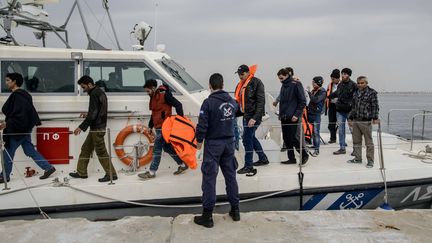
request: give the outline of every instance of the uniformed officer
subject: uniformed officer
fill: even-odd
[[[201,170],[203,174],[202,183],[203,199],[203,212],[201,216],[195,216],[194,221],[195,223],[209,228],[213,227],[212,213],[216,200],[216,180],[220,165],[225,181],[227,194],[231,207],[229,214],[235,222],[240,220],[238,186],[236,179],[236,171],[238,164],[234,154],[235,149],[234,126],[236,115],[239,109],[237,103],[228,93],[223,90],[223,78],[221,74],[217,73],[210,76],[209,85],[211,92],[210,96],[204,101],[201,107],[198,124],[196,130],[197,146],[200,150],[205,139],[204,150],[204,155]]]

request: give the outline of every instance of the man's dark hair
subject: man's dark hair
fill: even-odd
[[[294,75],[294,71],[292,67],[286,67],[285,69],[288,71],[290,76],[293,76]]]
[[[94,86],[94,82],[93,80],[90,76],[86,75],[82,76],[78,81],[79,86],[80,85],[83,84],[87,85],[89,84],[93,84]]]
[[[218,90],[223,88],[223,76],[219,73],[215,73],[211,75],[209,79],[209,83],[212,89],[214,90]]]
[[[285,76],[289,75],[289,71],[285,68],[281,69],[280,69],[277,74],[278,76],[281,75]]]
[[[146,81],[143,87],[143,88],[147,88],[150,89],[154,87],[157,87],[157,81],[154,79],[150,79],[146,80]]]
[[[8,78],[15,82],[18,87],[21,87],[23,83],[23,78],[21,74],[17,73],[7,73],[6,76]]]

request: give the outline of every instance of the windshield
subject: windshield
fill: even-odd
[[[155,61],[162,67],[173,77],[177,80],[180,85],[190,92],[197,91],[205,89],[186,72],[184,68],[174,61],[170,59],[164,57],[160,60]]]

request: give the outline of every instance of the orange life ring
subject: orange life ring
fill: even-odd
[[[124,142],[127,136],[133,133],[139,133],[145,135],[151,145],[147,153],[139,158],[139,167],[148,164],[152,160],[153,148],[154,137],[151,132],[149,128],[140,124],[132,125],[127,126],[121,130],[118,134],[114,143],[115,152],[120,160],[125,164],[129,166],[133,162],[134,158],[131,156],[126,154],[123,147]]]

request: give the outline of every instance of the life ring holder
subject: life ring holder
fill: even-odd
[[[150,145],[147,153],[138,159],[139,161],[139,168],[149,163],[152,159],[154,139],[154,136],[149,128],[140,124],[136,124],[134,125],[129,125],[124,128],[118,133],[114,143],[115,152],[119,159],[125,164],[129,166],[133,164],[134,158],[133,156],[127,154],[124,150],[124,143],[126,139],[130,134],[135,133],[143,134],[147,139]]]

